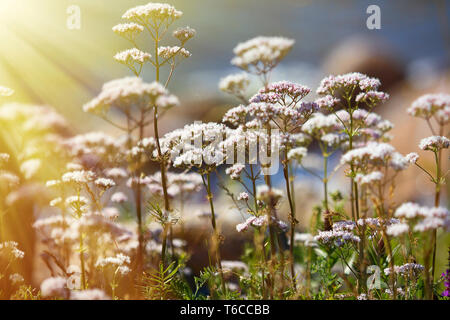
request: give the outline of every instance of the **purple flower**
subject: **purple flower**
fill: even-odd
[[[441,275],[444,281],[445,290],[440,294],[444,297],[450,297],[450,269],[447,269],[446,272],[442,273],[442,275]]]

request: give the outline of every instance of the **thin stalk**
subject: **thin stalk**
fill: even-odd
[[[253,197],[254,201],[254,206],[255,213],[258,217],[259,210],[256,195],[256,177],[254,173],[254,171],[253,164],[250,164],[250,172],[251,176],[250,177],[252,184]],[[258,244],[261,243],[260,254],[262,258],[261,260],[263,260],[263,265],[265,265],[267,261],[266,260],[265,243],[265,239],[264,232],[258,230],[256,234],[256,241]],[[262,296],[264,300],[266,298],[265,285],[265,275],[264,266],[260,268],[262,282],[261,284]]]
[[[223,294],[226,294],[226,289],[222,265],[220,249],[220,239],[219,234],[217,229],[215,213],[213,201],[213,195],[211,191],[210,171],[206,175],[206,182],[202,175],[203,180],[207,193],[208,200],[210,205],[211,213],[211,221],[213,229],[214,235],[214,242],[215,248],[214,248],[216,255],[216,263],[218,264]]]
[[[283,163],[283,169],[286,186],[286,190],[288,198],[290,209],[290,216],[289,214],[291,227],[290,240],[290,248],[289,252],[290,256],[290,266],[292,286],[296,291],[296,281],[294,261],[294,243],[295,229],[297,222],[295,216],[295,211],[291,195],[289,176],[289,166],[286,151],[285,154],[285,160]]]
[[[153,120],[154,128],[154,134],[157,146],[158,156],[160,164],[161,178],[164,200],[165,215],[170,211],[170,206],[168,193],[167,189],[166,166],[165,159],[163,159],[159,138],[158,121],[158,110],[157,106],[154,106],[154,122]],[[158,83],[160,79],[160,67],[158,54],[159,40],[159,33],[157,28],[155,31],[154,43],[155,43],[154,51],[155,59],[155,79]],[[167,233],[166,230],[163,234],[162,244],[161,261],[164,269],[165,266],[165,261],[167,241]]]

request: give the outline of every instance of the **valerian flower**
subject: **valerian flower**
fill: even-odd
[[[219,89],[224,92],[239,96],[242,96],[246,91],[250,83],[249,76],[245,73],[238,73],[240,74],[235,74],[229,75],[224,78],[221,79],[219,83]]]
[[[422,118],[429,119],[435,116],[439,123],[445,124],[449,121],[450,117],[450,94],[427,94],[420,97],[412,103],[411,107],[408,109],[408,113],[413,116]]]
[[[166,108],[178,105],[180,101],[174,96],[169,94],[167,90],[158,82],[146,83],[139,77],[127,77],[105,83],[100,94],[90,102],[84,105],[83,111],[101,114],[106,114],[110,108],[114,107],[124,112],[130,112],[132,108],[136,108],[140,110],[148,110],[155,106],[162,108]]]
[[[185,27],[178,28],[174,31],[173,31],[172,35],[176,38],[183,44],[195,36],[196,32],[196,30],[187,26]]]
[[[442,149],[447,149],[448,147],[449,149],[450,141],[447,137],[443,136],[431,136],[421,140],[419,144],[419,148],[423,150],[427,150],[431,151],[436,152]]]
[[[168,4],[158,3],[148,3],[147,5],[143,5],[132,8],[127,11],[122,17],[123,18],[137,23],[146,24],[154,24],[159,25],[163,23],[167,24],[171,23],[182,16],[182,12],[177,10],[172,6]]]
[[[131,48],[133,49],[128,49],[124,51],[118,53],[113,57],[116,61],[126,65],[132,66],[136,63],[141,64],[143,64],[151,60],[151,54],[142,51],[136,48]]]
[[[187,58],[191,56],[191,54],[187,49],[176,46],[162,46],[158,48],[158,56],[159,56],[165,59],[171,59],[177,56],[184,58]]]
[[[112,28],[113,32],[133,42],[140,33],[144,31],[144,27],[143,26],[136,23],[123,23],[117,25]]]
[[[264,37],[260,36],[239,44],[235,47],[234,52],[235,56],[230,63],[239,67],[244,70],[258,74],[269,72],[271,70],[287,55],[294,45],[295,41],[291,39],[280,37]]]

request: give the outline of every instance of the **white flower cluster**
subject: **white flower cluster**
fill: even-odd
[[[431,136],[426,138],[425,138],[420,141],[419,146],[422,150],[429,150],[435,152],[436,152],[442,149],[446,149],[449,148],[450,142],[450,141],[447,137],[443,136]]]
[[[387,143],[369,142],[366,146],[359,148],[354,149],[347,152],[341,157],[341,164],[352,164],[358,166],[362,168],[370,164],[375,167],[388,165],[392,168],[397,171],[406,169],[409,163],[407,159],[397,152],[393,146]]]
[[[391,236],[397,237],[409,231],[409,225],[405,223],[397,223],[395,224],[389,225],[386,230],[386,233]]]
[[[23,259],[24,255],[25,255],[24,252],[18,249],[18,243],[14,241],[7,241],[5,242],[0,242],[0,257],[5,257],[9,260],[14,259]]]
[[[250,226],[252,226],[256,228],[260,228],[267,225],[268,219],[267,215],[262,215],[264,216],[252,216],[246,219],[246,221],[237,225],[236,226],[236,231],[239,232],[243,232],[247,231]],[[276,217],[272,217],[272,221],[273,225],[285,233],[288,229],[288,225],[284,222],[275,218]]]
[[[301,162],[303,158],[307,156],[307,148],[303,147],[298,147],[288,151],[287,158],[290,160],[294,160],[298,162],[299,163]]]
[[[219,88],[221,91],[235,95],[242,95],[247,89],[250,83],[249,76],[245,73],[241,73],[237,74],[233,74],[229,75],[224,78],[221,79],[219,83]]]
[[[180,56],[183,58],[187,58],[191,56],[191,53],[187,50],[178,46],[162,46],[158,48],[158,56],[159,56],[165,59],[171,59],[175,57],[176,56]]]
[[[51,277],[46,279],[42,282],[40,287],[41,293],[42,296],[48,298],[56,297],[59,298],[63,298],[67,299],[69,296],[70,292],[68,288],[67,287],[67,279],[62,277]]]
[[[236,56],[232,59],[231,63],[247,71],[250,71],[250,66],[254,66],[257,72],[266,72],[272,69],[289,53],[295,42],[294,40],[281,37],[264,37],[260,36],[239,44],[235,47],[234,52]]]
[[[245,165],[238,163],[237,163],[232,166],[226,169],[225,172],[228,176],[229,175],[232,180],[239,180],[242,172],[245,168]]]
[[[194,37],[196,33],[196,30],[187,26],[185,27],[179,28],[174,31],[173,31],[172,35],[176,38],[183,44],[187,41]]]
[[[130,257],[121,253],[119,253],[112,257],[99,258],[96,263],[95,266],[98,268],[112,267],[116,270],[122,275],[127,275],[130,271],[129,267],[127,265],[131,263]]]
[[[384,175],[382,172],[378,171],[374,171],[372,172],[367,174],[363,174],[359,173],[355,176],[355,181],[362,185],[372,185],[376,182],[381,182],[384,176]]]
[[[143,64],[147,62],[151,59],[151,55],[136,48],[131,48],[133,49],[128,49],[124,51],[117,53],[114,57],[115,60],[123,64],[132,66],[135,63]]]
[[[361,73],[354,72],[336,76],[331,75],[323,79],[320,84],[317,90],[317,93],[323,95],[332,95],[337,91],[341,89],[347,90],[358,89],[365,92],[377,90],[381,83],[378,79],[369,77]]]
[[[360,238],[351,232],[344,230],[336,230],[334,229],[330,231],[319,231],[319,234],[314,237],[314,240],[321,243],[325,245],[332,245],[340,247],[346,244],[352,243],[356,243],[360,242]]]
[[[407,202],[398,207],[395,212],[395,217],[400,218],[406,219],[411,224],[415,223],[413,231],[424,232],[430,230],[435,230],[442,227],[447,230],[450,230],[450,215],[448,209],[441,207],[429,207],[419,206],[418,204]]]
[[[210,122],[211,123],[194,123],[186,126],[182,129],[175,130],[165,135],[161,140],[161,146],[163,153],[169,152],[172,160],[175,167],[197,167],[201,168],[218,166],[225,161],[226,156],[222,147],[223,139],[230,134],[231,129],[222,124]]]
[[[144,27],[143,26],[136,23],[124,23],[116,25],[112,28],[113,32],[131,41],[135,41],[134,40],[137,36],[138,35],[144,31]]]
[[[427,94],[420,97],[412,103],[411,107],[408,109],[408,113],[413,116],[428,119],[435,117],[439,122],[443,124],[448,123],[450,116],[450,94],[444,94]]]
[[[160,3],[148,3],[147,5],[143,5],[132,8],[127,11],[122,17],[122,18],[130,20],[139,23],[147,24],[147,23],[159,25],[163,22],[168,20],[172,21],[178,19],[182,16],[182,12],[177,10],[172,6],[168,4]]]
[[[173,95],[170,95],[166,89],[160,84],[158,82],[146,83],[139,77],[126,77],[105,83],[100,94],[90,102],[84,105],[83,110],[86,112],[90,112],[102,114],[106,113],[111,107],[115,107],[128,113],[131,108],[135,107],[141,110],[147,110],[152,107],[155,106],[162,108],[166,108],[178,105],[179,103],[178,98]]]

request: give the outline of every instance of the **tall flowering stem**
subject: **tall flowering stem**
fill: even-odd
[[[442,157],[443,149],[449,148],[450,140],[444,136],[446,126],[449,122],[450,102],[450,94],[427,94],[420,97],[414,101],[408,111],[411,116],[421,118],[425,120],[433,136],[421,140],[419,147],[423,150],[433,151],[434,156],[436,171],[434,176],[420,165],[417,163],[418,155],[414,153],[410,154],[410,161],[415,164],[428,175],[435,186],[434,206],[438,209],[440,202],[441,185],[445,183],[445,175],[442,174]],[[429,270],[425,270],[428,280],[426,285],[428,298],[432,299],[432,287],[434,282],[435,274],[436,255],[437,247],[437,231],[436,228],[432,231],[432,249],[431,276],[428,274]],[[437,131],[433,125],[433,122],[439,127]],[[427,252],[425,264],[429,263],[427,258],[428,254]]]
[[[204,175],[203,173],[202,176],[203,181],[207,194],[208,201],[210,206],[211,214],[211,222],[213,230],[214,235],[213,240],[213,249],[215,253],[216,257],[216,262],[218,266],[221,282],[222,290],[223,294],[226,294],[226,289],[224,276],[222,266],[222,262],[220,249],[221,237],[218,231],[216,223],[216,217],[214,207],[213,199],[213,195],[211,191],[211,172],[207,171]]]

